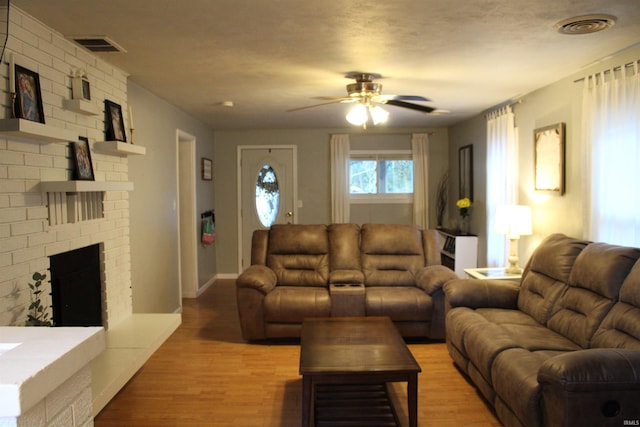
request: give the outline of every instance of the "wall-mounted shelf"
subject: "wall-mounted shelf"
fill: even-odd
[[[123,156],[130,155],[146,155],[146,148],[142,146],[132,144],[120,141],[99,141],[94,144],[95,150],[111,154],[115,154]]]
[[[94,181],[41,181],[39,187],[41,192],[63,192],[67,193],[88,192],[121,191],[132,191],[134,187],[133,182],[116,182]]]
[[[77,132],[24,119],[12,118],[14,119],[0,119],[0,135],[14,138],[23,139],[38,143],[66,143],[77,140],[78,136]]]
[[[92,103],[83,99],[63,99],[63,107],[68,110],[80,113],[86,115],[97,115],[102,112]]]

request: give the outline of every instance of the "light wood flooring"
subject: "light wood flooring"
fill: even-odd
[[[95,427],[157,427],[188,426],[279,427],[300,426],[302,382],[298,373],[299,343],[295,340],[263,344],[247,343],[242,339],[236,310],[234,280],[218,280],[197,299],[184,299],[182,324],[103,410],[99,413],[94,422]],[[419,425],[439,427],[497,427],[501,425],[474,389],[455,368],[443,342],[410,342],[409,347],[423,370],[419,377]],[[394,384],[392,391],[401,422],[406,426],[406,384]]]

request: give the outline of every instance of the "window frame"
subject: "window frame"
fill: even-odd
[[[352,160],[375,160],[377,163],[386,160],[411,160],[413,166],[413,158],[411,150],[351,150],[349,154],[349,178],[347,191],[349,195],[349,200],[351,204],[409,204],[413,203],[413,189],[411,193],[359,193],[355,194],[350,192],[351,180],[350,164]],[[378,182],[380,177],[376,176]],[[378,175],[379,168],[376,169]]]

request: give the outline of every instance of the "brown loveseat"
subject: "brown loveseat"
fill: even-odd
[[[505,426],[571,426],[590,427],[640,425],[640,260],[640,250],[601,243],[591,243],[556,234],[550,236],[536,249],[524,270],[520,285],[501,281],[461,279],[449,282],[444,286],[446,297],[446,337],[448,349],[456,365],[465,373],[496,411],[498,417]]]
[[[404,336],[428,337],[438,339],[444,339],[444,304],[443,283],[457,277],[454,272],[441,265],[437,234],[431,230],[424,231],[413,225],[379,224],[364,224],[300,225],[273,225],[269,230],[255,230],[252,240],[252,264],[236,279],[237,302],[243,337],[249,341],[270,338],[299,337],[303,319],[307,317],[351,316],[389,316]]]

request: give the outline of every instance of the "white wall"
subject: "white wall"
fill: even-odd
[[[176,210],[173,205],[177,202],[176,137],[177,129],[196,137],[196,212],[198,226],[201,212],[216,208],[214,204],[214,181],[204,181],[200,179],[200,161],[202,157],[214,159],[214,136],[213,131],[187,114],[136,84],[129,81],[128,89],[129,103],[134,111],[135,133],[136,141],[147,148],[147,155],[130,160],[130,178],[135,184],[135,193],[131,198],[131,240],[133,312],[174,312],[181,307],[179,287],[177,224]],[[198,244],[198,286],[201,287],[211,281],[216,273],[216,263],[215,256],[218,243],[207,247]]]
[[[640,58],[640,45],[600,63],[584,69],[561,80],[532,92],[522,97],[520,103],[514,106],[515,119],[518,130],[519,146],[519,203],[532,206],[533,222],[533,235],[520,237],[519,252],[520,263],[524,264],[541,240],[550,234],[560,232],[576,238],[583,238],[583,228],[582,215],[583,209],[581,164],[582,158],[582,82],[574,82],[594,73],[631,62]],[[534,158],[533,134],[535,129],[554,124],[563,121],[566,125],[566,193],[562,196],[541,194],[534,191],[533,174]],[[486,265],[486,233],[492,231],[486,229],[484,212],[486,196],[486,172],[486,128],[483,115],[451,127],[451,170],[457,172],[457,146],[474,143],[474,156],[475,204],[472,220],[472,231],[480,236],[479,265]],[[629,171],[629,180],[636,180],[635,171]]]
[[[129,193],[125,191],[108,191],[105,196],[104,218],[73,224],[50,226],[48,221],[47,198],[38,188],[40,181],[65,181],[71,179],[72,165],[67,142],[41,144],[36,141],[27,141],[7,135],[0,135],[0,325],[24,325],[30,297],[28,284],[34,271],[48,275],[49,256],[94,244],[103,242],[104,293],[107,301],[103,307],[106,326],[117,323],[132,313],[129,238]],[[10,13],[10,26],[4,62],[0,68],[0,97],[3,101],[0,118],[11,117],[7,101],[8,69],[6,62],[9,52],[14,52],[15,63],[39,74],[46,125],[52,128],[68,129],[73,134],[89,138],[96,181],[128,181],[129,158],[97,152],[93,143],[104,140],[104,100],[108,99],[121,105],[126,119],[127,103],[127,75],[122,71],[106,63],[69,41],[53,30],[12,6]],[[65,109],[62,101],[71,97],[71,76],[76,67],[86,70],[91,85],[92,102],[100,113],[93,117]],[[43,305],[50,306],[50,287],[48,282],[44,293]]]

